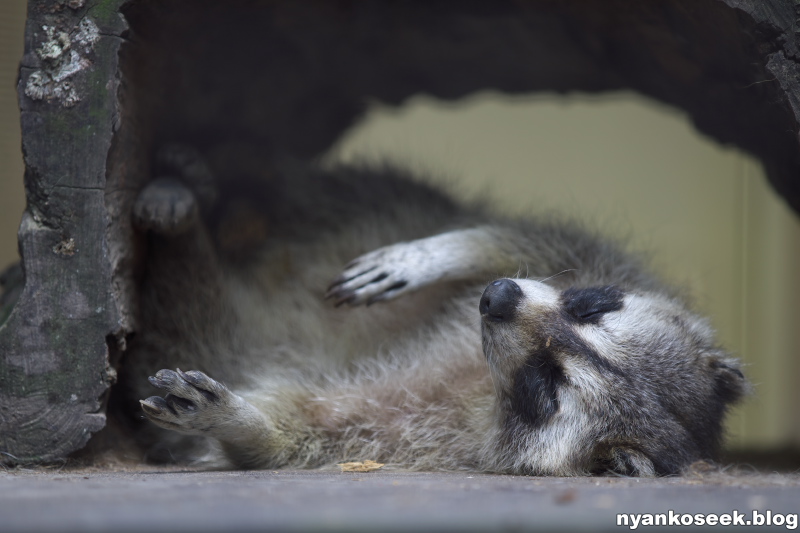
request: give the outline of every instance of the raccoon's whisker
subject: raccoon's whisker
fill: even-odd
[[[573,272],[577,272],[581,269],[565,269],[567,270],[562,270],[562,271],[543,279],[539,280],[538,280],[540,283],[544,283],[566,273]]]
[[[517,271],[515,275],[515,278],[522,279],[529,279],[529,265],[527,261],[520,260]],[[522,274],[523,264],[526,271],[524,278]]]

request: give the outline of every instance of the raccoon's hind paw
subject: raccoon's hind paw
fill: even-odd
[[[417,288],[411,280],[409,265],[413,267],[413,261],[409,261],[408,244],[402,243],[380,249],[362,256],[348,264],[343,271],[329,286],[325,298],[334,300],[337,307],[343,304],[356,305],[365,304],[370,305],[376,302],[391,299]]]
[[[149,183],[139,194],[134,204],[133,211],[134,222],[140,229],[151,230],[166,235],[177,235],[186,231],[198,220],[198,206],[193,192],[179,181],[171,178],[159,178]]]
[[[206,212],[213,206],[216,201],[218,193],[213,172],[200,152],[191,145],[179,143],[171,143],[161,147],[156,154],[156,176],[176,176],[189,186],[196,196],[202,212]]]
[[[177,235],[189,229],[199,218],[199,212],[208,213],[215,203],[218,195],[213,173],[200,153],[193,147],[182,144],[169,144],[160,148],[156,155],[154,176],[159,176],[148,184],[139,194],[134,205],[133,212],[134,222],[138,227],[167,235]]]
[[[161,427],[191,434],[206,434],[221,424],[228,422],[236,417],[239,403],[245,401],[229,391],[226,387],[198,371],[183,372],[179,369],[175,371],[165,369],[157,372],[155,376],[149,378],[150,383],[168,393],[164,397],[154,396],[140,401],[143,411],[150,420]]]

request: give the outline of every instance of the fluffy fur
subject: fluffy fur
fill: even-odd
[[[289,165],[270,171],[250,152],[219,150],[209,155],[210,167],[192,150],[178,146],[161,151],[157,176],[139,196],[133,215],[150,240],[142,285],[142,328],[120,378],[128,398],[139,399],[149,421],[136,431],[153,458],[198,458],[205,437],[218,444],[210,453],[215,462],[243,468],[316,467],[349,460],[371,459],[412,469],[464,469],[522,474],[575,475],[608,471],[634,475],[674,474],[693,461],[717,458],[725,410],[747,387],[736,362],[718,348],[708,325],[642,267],[640,261],[613,244],[573,224],[542,219],[508,220],[457,203],[395,170],[344,168],[324,170]],[[151,397],[154,386],[167,393]]]

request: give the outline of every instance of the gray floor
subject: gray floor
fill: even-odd
[[[797,514],[800,510],[800,475],[731,475],[714,473],[685,478],[641,479],[613,478],[537,478],[473,474],[392,472],[385,470],[359,474],[328,471],[181,472],[152,470],[131,472],[58,470],[0,471],[0,532],[49,531],[177,532],[182,531],[477,531],[632,530],[631,526],[617,526],[617,513],[722,513],[742,512],[749,521],[753,511]],[[787,530],[786,525],[768,529]],[[757,528],[737,527],[739,531]]]

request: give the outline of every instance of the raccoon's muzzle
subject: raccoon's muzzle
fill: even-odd
[[[512,320],[516,314],[518,304],[521,299],[523,294],[521,289],[518,284],[511,280],[504,278],[492,282],[485,290],[480,300],[479,309],[482,318],[493,321],[502,322]]]

